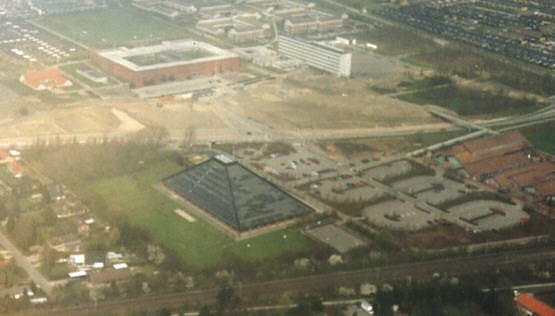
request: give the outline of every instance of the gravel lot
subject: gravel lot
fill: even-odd
[[[354,248],[366,245],[365,241],[333,224],[326,225],[320,226],[307,231],[307,234],[321,242],[329,245],[340,253],[344,253]]]

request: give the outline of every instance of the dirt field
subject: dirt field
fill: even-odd
[[[226,128],[225,124],[209,109],[198,108],[183,103],[169,104],[159,107],[152,101],[144,101],[128,103],[106,102],[98,100],[81,101],[77,104],[54,108],[47,106],[32,98],[25,98],[17,100],[13,99],[0,103],[0,127],[2,131],[2,138],[21,137],[29,137],[47,135],[133,133],[142,129],[146,126],[165,126],[168,130],[175,129],[184,130],[188,128]],[[27,109],[25,114],[20,113],[22,108]]]
[[[288,130],[305,129],[329,129],[338,130],[378,128],[389,128],[423,124],[438,123],[430,115],[418,107],[372,92],[364,81],[343,79],[330,75],[302,75],[296,74],[282,78],[249,86],[227,102],[238,112],[276,128]]]
[[[268,130],[293,134],[303,137],[348,137],[368,133],[379,136],[384,132],[401,132],[415,129],[442,128],[447,125],[432,117],[420,107],[374,92],[368,87],[371,80],[346,79],[309,71],[296,73],[249,85],[240,90],[235,90],[228,84],[213,96],[195,101],[171,101],[162,103],[155,99],[147,100],[114,98],[109,100],[87,99],[71,103],[47,103],[38,96],[11,97],[0,102],[0,126],[3,130],[2,143],[27,144],[36,136],[47,137],[80,137],[79,141],[106,136],[121,137],[149,126],[162,126],[167,129],[171,138],[175,140],[190,139],[199,142],[213,142],[248,141],[264,139]]]

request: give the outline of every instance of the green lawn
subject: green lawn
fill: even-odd
[[[543,107],[543,104],[538,104],[535,100],[522,98],[518,99],[512,98],[505,95],[488,92],[470,88],[461,87],[454,85],[449,86],[436,89],[430,89],[414,93],[409,93],[398,97],[402,100],[418,104],[435,104],[450,109],[461,115],[481,115],[500,116],[522,114],[533,112]]]
[[[134,8],[120,8],[112,7],[107,9],[103,9],[72,13],[71,15],[51,16],[43,18],[37,22],[45,26],[68,36],[87,45],[99,48],[114,45],[118,46],[133,40],[145,40],[151,38],[155,38],[172,39],[184,37],[186,30],[180,27],[172,25],[163,21],[154,19]]]
[[[108,79],[108,83],[101,83],[93,81],[89,79],[78,73],[77,74],[77,69],[86,66],[82,63],[72,63],[74,64],[70,64],[59,67],[63,72],[67,73],[72,76],[77,78],[81,81],[92,87],[103,87],[116,82],[111,79]]]
[[[416,142],[418,145],[418,147],[424,147],[432,145],[452,139],[457,137],[462,136],[468,133],[466,130],[455,130],[453,131],[447,131],[428,133],[417,133],[413,135],[408,136],[411,142]],[[414,148],[417,149],[419,148]]]
[[[538,149],[547,152],[551,154],[555,154],[555,121],[531,127],[521,129],[521,131],[528,140]]]
[[[213,265],[233,254],[247,260],[259,260],[276,256],[284,252],[305,250],[314,247],[314,243],[299,233],[289,230],[277,231],[238,242],[234,242],[228,237],[205,222],[200,220],[190,223],[175,214],[174,209],[183,207],[152,187],[162,179],[180,170],[179,166],[166,160],[161,160],[144,167],[144,171],[134,174],[102,179],[93,182],[89,185],[90,189],[103,197],[113,212],[120,212],[128,217],[132,223],[147,228],[155,240],[178,253],[184,261],[196,267],[205,267]],[[287,238],[282,238],[285,233]]]

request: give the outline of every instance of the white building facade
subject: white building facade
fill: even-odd
[[[287,57],[301,60],[305,62],[309,65],[318,69],[343,77],[350,77],[351,73],[352,58],[352,54],[331,46],[325,44],[314,42],[308,42],[284,36],[279,36],[279,52]]]

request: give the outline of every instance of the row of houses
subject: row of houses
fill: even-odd
[[[347,14],[342,14],[341,16],[321,15],[306,15],[290,17],[284,21],[284,25],[283,27],[285,32],[290,35],[296,35],[315,32],[326,32],[339,29],[346,25],[348,22],[349,18]]]
[[[216,36],[220,36],[227,35],[228,38],[235,42],[245,42],[258,40],[270,37],[272,33],[270,25],[261,21],[259,15],[248,14],[239,16],[218,18],[201,20],[196,24],[196,28],[204,33]]]
[[[71,279],[80,278],[87,278],[88,282],[93,285],[98,285],[112,282],[113,281],[121,281],[129,279],[131,276],[131,271],[126,262],[125,264],[123,254],[114,252],[90,252],[86,253],[71,254],[67,259],[61,260],[66,262],[75,270],[67,274]]]
[[[137,8],[145,11],[150,12],[168,19],[173,20],[180,18],[186,15],[193,14],[197,12],[197,8],[193,5],[189,3],[183,3],[178,1],[172,0],[159,1],[159,0],[136,0],[131,4]]]
[[[555,164],[552,157],[536,151],[523,135],[519,131],[507,133],[491,136],[475,140],[468,141],[450,148],[445,154],[445,159],[449,161],[452,168],[457,170],[464,177],[487,184],[503,193],[508,193],[534,206],[543,213],[555,218]]]

